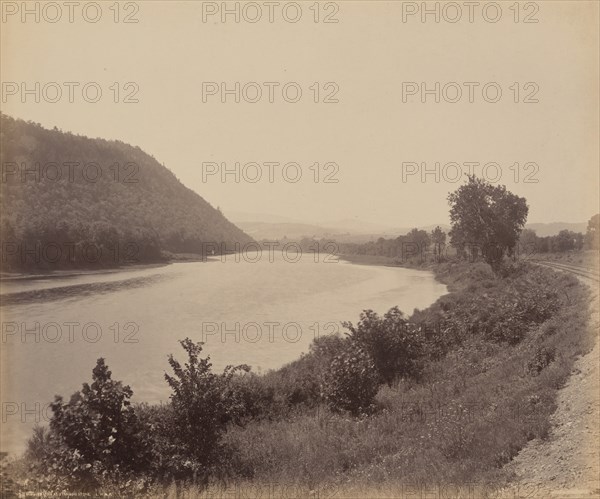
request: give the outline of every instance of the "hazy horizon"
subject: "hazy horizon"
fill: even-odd
[[[409,222],[402,223],[398,222],[387,223],[358,216],[332,219],[303,218],[302,213],[295,213],[289,216],[282,216],[276,213],[259,213],[248,211],[227,210],[223,208],[224,204],[210,203],[215,207],[219,206],[226,217],[234,223],[243,222],[287,223],[313,225],[335,229],[337,224],[341,222],[352,222],[366,226],[373,226],[374,231],[414,227],[425,227],[435,225],[450,225],[447,212],[440,216],[438,220],[416,225]],[[526,225],[535,224],[574,224],[587,223],[592,214],[586,220],[552,220],[538,221],[528,219]],[[176,174],[178,173],[150,152],[143,150],[171,171]],[[184,184],[205,199],[210,202],[209,198],[203,192]],[[83,135],[75,130],[67,130],[60,129],[62,132]],[[93,139],[116,140],[122,139],[101,137],[88,137]],[[40,123],[44,128],[51,129],[57,126]],[[16,119],[24,119],[17,116],[10,116]],[[138,144],[128,144],[136,148]],[[456,183],[457,187],[465,182]]]
[[[417,174],[402,178],[402,162],[436,163],[494,162],[501,166],[499,183],[529,201],[529,223],[582,223],[598,212],[598,97],[594,91],[594,75],[599,71],[594,49],[599,42],[590,8],[597,14],[599,4],[553,2],[552,8],[545,8],[539,23],[464,24],[403,22],[399,4],[343,3],[336,24],[288,23],[203,22],[199,10],[185,2],[150,2],[140,5],[136,24],[114,23],[104,17],[99,23],[22,23],[10,18],[2,25],[2,71],[4,83],[97,82],[105,92],[101,100],[94,104],[83,101],[78,91],[72,104],[63,96],[59,102],[22,102],[18,95],[3,95],[2,111],[11,116],[87,136],[119,140],[139,147],[169,168],[187,186],[224,212],[270,213],[304,221],[355,219],[388,227],[421,226],[447,222],[447,194],[463,182],[436,181],[431,174],[422,182]],[[282,101],[250,103],[221,102],[217,96],[202,99],[202,82],[280,82],[297,82],[304,90],[304,98],[295,104]],[[436,82],[498,82],[505,95],[495,104],[483,101],[479,91],[474,103],[402,101],[402,82],[425,82],[431,87]],[[202,178],[202,162],[263,164],[269,162],[298,162],[304,176],[296,183],[285,182],[278,174],[274,182],[220,181],[218,174]],[[314,182],[310,165],[334,162],[340,167],[333,183]],[[313,103],[310,85],[319,81],[321,101],[328,92],[326,82],[336,82],[338,103]],[[522,100],[531,93],[528,82],[537,84],[536,103],[514,103],[510,86],[518,81]],[[117,81],[121,101],[132,92],[127,82],[136,83],[138,103],[114,103],[110,86]],[[530,177],[538,183],[524,183],[524,163],[535,162],[540,169]],[[516,183],[511,165],[519,162],[520,178]]]

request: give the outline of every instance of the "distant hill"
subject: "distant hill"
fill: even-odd
[[[285,238],[297,240],[303,238],[327,238],[342,242],[353,242],[357,243],[384,238],[392,238],[404,235],[411,231],[414,227],[400,227],[388,228],[367,222],[363,223],[353,220],[344,220],[337,222],[328,222],[323,225],[292,221],[283,217],[273,218],[269,215],[263,215],[264,221],[260,220],[261,215],[251,215],[237,213],[233,216],[240,228],[257,240],[265,239],[272,240],[277,240]],[[555,223],[539,223],[527,224],[525,228],[534,230],[539,237],[557,235],[562,229],[586,234],[587,222],[577,223],[569,223],[557,222]],[[447,233],[451,230],[448,224],[433,224],[416,228],[430,232],[438,225]]]
[[[534,230],[539,237],[550,236],[556,235],[563,230],[567,230],[578,233],[577,232],[585,234],[587,230],[587,222],[577,223],[570,223],[556,222],[554,223],[532,223],[525,226],[526,229]]]
[[[285,238],[293,240],[299,240],[303,238],[328,239],[334,239],[341,242],[366,242],[374,238],[378,238],[382,234],[386,234],[384,226],[349,219],[345,220],[318,223],[305,222],[274,214],[238,212],[232,211],[227,213],[233,222],[256,240],[280,240]]]
[[[237,225],[256,240],[280,240],[284,239],[299,240],[304,238],[325,239],[329,239],[341,242],[353,242],[357,243],[366,242],[378,238],[385,234],[389,237],[389,233],[365,233],[349,231],[346,227],[341,227],[337,229],[298,222],[266,222],[236,221]]]
[[[255,222],[237,222],[239,226],[249,235],[257,240],[263,239],[272,240],[276,240],[285,238],[292,239],[298,239],[304,237],[309,237],[320,238],[327,237],[335,232],[334,230],[314,225],[299,223],[289,223],[285,222],[279,223]]]
[[[86,266],[91,263],[106,265],[128,261],[146,261],[158,259],[163,251],[197,253],[214,243],[232,248],[235,243],[245,243],[253,240],[196,193],[182,184],[171,171],[139,148],[117,141],[94,139],[44,128],[40,125],[1,115],[0,158],[2,166],[2,212],[0,216],[3,245],[2,265],[4,271],[22,267],[51,267]],[[58,247],[63,258],[53,264]],[[47,254],[42,253],[48,248],[53,251]],[[94,262],[99,251],[102,255]]]

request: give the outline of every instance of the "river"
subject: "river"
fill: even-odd
[[[133,388],[135,401],[156,402],[169,400],[169,389],[164,379],[169,352],[183,360],[186,356],[177,341],[186,337],[205,342],[205,353],[210,354],[214,369],[219,370],[229,364],[249,364],[255,373],[277,368],[297,358],[306,351],[315,336],[343,330],[340,321],[358,322],[360,311],[370,308],[381,314],[396,304],[408,315],[416,308],[425,308],[446,292],[446,287],[435,280],[430,272],[394,267],[356,265],[342,261],[327,262],[322,258],[304,254],[295,264],[280,257],[260,258],[254,263],[229,255],[222,261],[175,263],[170,265],[6,281],[2,283],[2,451],[14,452],[22,450],[35,422],[45,423],[52,412],[46,406],[57,393],[67,398],[89,380],[97,358],[104,357],[115,379],[121,380]]]

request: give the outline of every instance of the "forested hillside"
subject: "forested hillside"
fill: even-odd
[[[121,142],[89,138],[60,131],[44,129],[41,125],[0,115],[1,122],[2,208],[1,218],[3,271],[32,268],[56,268],[102,266],[127,262],[144,262],[162,259],[164,252],[212,252],[213,246],[225,244],[231,249],[236,241],[242,244],[252,240],[200,196],[183,185],[171,171],[140,149]]]

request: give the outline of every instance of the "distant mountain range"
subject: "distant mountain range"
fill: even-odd
[[[326,222],[322,224],[298,222],[285,217],[266,214],[251,214],[232,212],[229,216],[239,227],[256,240],[266,239],[275,240],[286,238],[297,240],[305,237],[318,239],[329,238],[344,242],[354,242],[358,243],[376,239],[380,237],[389,238],[406,234],[415,227],[398,227],[394,228],[354,219],[348,219],[335,222]],[[536,231],[538,236],[545,236],[556,235],[562,230],[585,233],[588,222],[572,223],[554,222],[556,223],[534,223],[526,225],[526,228]],[[433,224],[416,228],[430,232],[438,225],[446,232],[450,231],[450,226],[446,224]]]

